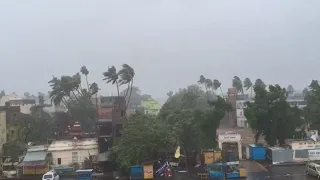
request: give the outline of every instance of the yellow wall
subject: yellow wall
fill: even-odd
[[[160,107],[159,103],[156,101],[152,99],[150,99],[146,101],[141,101],[141,106],[146,110],[144,111],[148,111],[151,114],[155,114],[159,111]]]
[[[42,174],[40,175],[44,174],[49,171],[49,168],[48,163],[43,166],[33,167],[23,167],[23,174],[26,175],[37,175]]]

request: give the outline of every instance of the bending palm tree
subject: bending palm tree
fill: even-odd
[[[130,90],[128,100],[127,98],[127,102],[126,109],[130,101],[132,90],[133,85],[133,81],[135,74],[134,69],[130,66],[128,64],[124,64],[123,63],[122,68],[118,73],[119,77],[120,77],[119,84],[120,86],[126,84],[128,84],[128,88],[130,85]],[[128,93],[127,94],[128,96]]]
[[[87,68],[85,67],[87,66],[82,66],[80,70],[80,71],[84,76],[85,74],[86,79],[87,87],[89,90],[88,76],[89,72]]]
[[[252,97],[252,90],[253,84],[249,78],[245,78],[244,82],[243,83],[243,84],[246,89],[246,90],[251,89],[251,99]]]
[[[103,76],[106,78],[102,79],[107,81],[107,83],[112,83],[112,85],[116,84],[118,96],[120,96],[119,87],[118,81],[119,77],[118,73],[117,72],[115,67],[113,66],[107,69],[109,70],[105,72],[104,71]]]
[[[219,80],[215,79],[214,78],[213,84],[213,88],[216,90],[219,88],[221,92],[222,97],[224,98],[224,96],[221,86],[221,82]]]

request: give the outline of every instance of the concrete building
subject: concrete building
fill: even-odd
[[[98,155],[98,145],[97,138],[92,138],[78,139],[74,138],[76,139],[58,140],[54,141],[50,144],[48,148],[48,152],[52,154],[52,163],[56,166],[72,166],[75,164],[79,164],[77,165],[82,166],[85,160],[93,157]]]
[[[18,165],[23,168],[23,175],[41,175],[49,171],[49,160],[47,152],[48,146],[43,145],[41,146],[33,146],[29,147],[25,156],[21,164]]]
[[[305,98],[303,94],[298,92],[294,92],[296,93],[290,94],[287,98],[287,102],[292,106],[298,106],[300,108],[304,108],[307,104],[307,103],[304,98]]]
[[[126,122],[125,113],[125,98],[116,96],[109,96],[107,97],[101,97],[101,104],[98,110],[99,111],[98,130],[98,136],[99,152],[98,161],[101,167],[106,171],[111,170],[107,168],[109,168],[112,163],[108,158],[108,156],[113,145],[115,143],[120,140],[122,134],[121,133],[123,126]]]

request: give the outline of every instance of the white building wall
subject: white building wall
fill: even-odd
[[[218,141],[219,147],[222,151],[222,144],[226,142],[236,142],[238,145],[239,160],[242,160],[242,148],[241,135],[236,133],[228,133],[228,132],[224,134],[219,134],[218,137]]]
[[[79,150],[73,149],[75,150],[59,151],[52,151],[51,154],[52,152],[53,163],[55,166],[59,166],[58,162],[58,158],[61,158],[61,164],[59,165],[65,165],[67,166],[72,164],[72,154],[73,152],[77,152],[78,156],[77,158],[77,162],[80,166],[83,163],[86,158],[89,159],[89,156],[92,155],[98,155],[98,149],[84,150]]]
[[[319,141],[315,142],[310,140],[305,140],[307,141],[295,141],[290,143],[290,144],[292,148],[293,151],[294,149],[293,156],[293,160],[297,162],[304,162],[309,161],[309,157],[307,158],[296,158],[295,155],[295,150],[311,150],[320,149],[320,143]]]

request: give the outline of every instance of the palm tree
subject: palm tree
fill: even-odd
[[[266,88],[266,84],[259,78],[260,79],[256,79],[254,86],[255,87],[259,86],[265,88]]]
[[[197,82],[201,85],[204,85],[207,91],[206,83],[207,79],[203,76],[205,75],[201,75],[199,81]]]
[[[63,99],[64,95],[62,90],[60,86],[60,79],[57,79],[59,78],[53,76],[53,79],[48,82],[52,88],[52,90],[49,95],[51,99],[51,101],[55,104],[53,105],[58,105],[62,102],[66,105],[64,100],[63,102]]]
[[[216,90],[219,88],[221,92],[222,97],[224,98],[224,96],[221,86],[221,82],[219,80],[215,79],[214,78],[213,84],[213,88]]]
[[[97,94],[97,93],[100,89],[98,86],[98,84],[94,82],[94,83],[91,84],[89,88],[90,92],[90,96],[91,95]]]
[[[234,76],[232,82],[232,87],[235,87],[236,88],[238,93],[243,93],[241,94],[245,93],[243,91],[243,85],[241,80],[238,76]]]
[[[120,86],[126,84],[128,84],[128,92],[126,94],[127,97],[128,93],[129,91],[129,95],[126,107],[127,109],[128,104],[129,104],[132,92],[133,83],[134,75],[135,77],[135,72],[133,68],[127,64],[123,64],[122,67],[122,68],[118,73],[119,78],[120,76],[119,84]],[[130,88],[130,93],[129,90],[129,86]]]
[[[244,82],[243,83],[243,84],[246,89],[246,90],[251,89],[251,95],[250,95],[252,98],[252,92],[253,84],[249,78],[245,78]]]
[[[117,72],[115,67],[113,66],[111,67],[110,68],[109,66],[108,71],[104,72],[103,75],[106,78],[102,79],[107,81],[107,83],[112,83],[112,85],[116,84],[118,96],[120,96],[119,87],[118,81],[119,77],[118,73]]]
[[[87,66],[82,66],[80,70],[80,71],[84,76],[85,74],[86,79],[87,87],[89,90],[88,76],[89,72],[87,68],[85,67]]]

